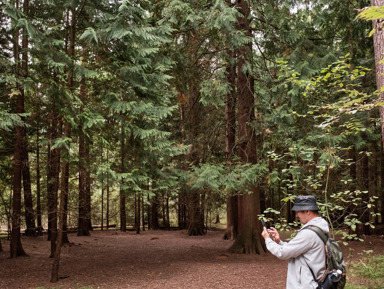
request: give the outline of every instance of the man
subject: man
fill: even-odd
[[[317,288],[317,284],[314,279],[313,274],[319,280],[325,271],[326,266],[325,261],[325,249],[324,244],[320,237],[313,231],[309,229],[304,228],[311,225],[321,228],[325,233],[329,233],[329,227],[327,222],[319,216],[319,209],[314,196],[297,196],[295,200],[292,210],[295,211],[297,217],[303,225],[294,238],[288,242],[281,241],[279,234],[275,228],[268,229],[264,228],[262,235],[265,240],[267,248],[273,255],[282,260],[288,260],[288,265],[286,287],[288,289],[313,289]],[[310,267],[313,273],[310,272]]]

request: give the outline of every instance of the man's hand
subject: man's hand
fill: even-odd
[[[267,229],[265,228],[267,227],[263,227],[263,230],[261,234],[264,239],[267,240],[265,239],[270,238],[270,236]]]
[[[271,227],[267,232],[274,242],[275,241],[276,243],[280,243],[281,240],[278,232],[275,228]]]
[[[271,227],[270,229],[265,229],[267,228],[263,227],[262,236],[265,240],[268,238],[270,238],[277,243],[280,243],[280,238],[279,234],[275,228]]]

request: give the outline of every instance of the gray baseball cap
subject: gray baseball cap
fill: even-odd
[[[295,198],[294,205],[292,208],[292,211],[304,211],[308,210],[313,211],[318,211],[319,209],[319,208],[316,202],[316,198],[313,196],[298,196]]]

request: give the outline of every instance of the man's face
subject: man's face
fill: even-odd
[[[296,211],[296,216],[300,221],[302,224],[306,224],[309,220],[309,212],[308,210],[306,211]]]

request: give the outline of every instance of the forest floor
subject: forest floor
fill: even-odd
[[[261,255],[246,255],[229,253],[228,249],[233,241],[223,240],[223,231],[217,230],[208,231],[205,236],[189,237],[185,231],[144,231],[139,234],[130,231],[124,232],[110,230],[108,231],[93,231],[89,237],[79,237],[74,234],[69,234],[69,239],[73,245],[67,245],[62,249],[60,269],[60,280],[56,283],[49,283],[53,259],[48,258],[50,250],[50,242],[46,241],[46,236],[36,237],[22,237],[23,248],[30,256],[11,259],[9,257],[9,241],[2,239],[3,252],[0,252],[0,289],[29,288],[81,288],[86,289],[107,288],[111,289],[124,288],[240,288],[281,289],[285,288],[286,271],[287,261],[280,261],[269,253]],[[373,250],[373,254],[384,254],[384,236],[368,236],[364,242],[349,242],[348,247],[343,247],[344,254],[347,264],[353,261],[357,261],[365,256],[368,250]]]

